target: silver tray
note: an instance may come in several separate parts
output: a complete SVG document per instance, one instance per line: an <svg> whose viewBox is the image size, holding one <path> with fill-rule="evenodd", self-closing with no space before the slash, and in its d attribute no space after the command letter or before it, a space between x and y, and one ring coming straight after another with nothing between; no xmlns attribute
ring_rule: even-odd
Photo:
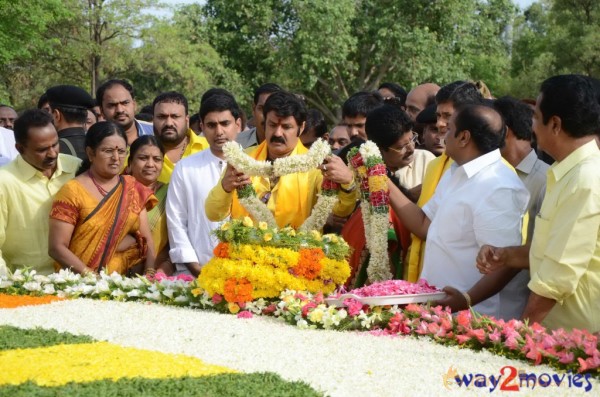
<svg viewBox="0 0 600 397"><path fill-rule="evenodd" d="M364 304L372 306L401 305L413 303L423 303L441 299L446 296L446 292L437 292L433 293L414 294L400 295L378 296L363 297L349 293L343 294L336 298L325 298L326 303L333 306L341 307L345 306L343 302L346 299L354 299Z"/></svg>

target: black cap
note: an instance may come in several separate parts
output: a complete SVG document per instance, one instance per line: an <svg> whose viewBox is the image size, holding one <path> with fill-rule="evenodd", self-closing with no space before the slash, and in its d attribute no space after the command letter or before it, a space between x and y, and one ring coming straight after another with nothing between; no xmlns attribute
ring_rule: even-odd
<svg viewBox="0 0 600 397"><path fill-rule="evenodd" d="M60 85L49 88L45 93L51 106L56 107L61 107L61 106L74 108L89 109L97 105L96 103L89 93L79 87L71 85Z"/></svg>
<svg viewBox="0 0 600 397"><path fill-rule="evenodd" d="M436 110L437 106L436 104L432 104L423 110L418 114L416 118L416 122L422 124L433 124L437 122Z"/></svg>

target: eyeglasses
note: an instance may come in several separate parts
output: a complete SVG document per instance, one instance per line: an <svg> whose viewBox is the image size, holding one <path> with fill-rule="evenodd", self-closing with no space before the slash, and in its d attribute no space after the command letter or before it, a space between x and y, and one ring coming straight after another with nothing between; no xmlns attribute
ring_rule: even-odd
<svg viewBox="0 0 600 397"><path fill-rule="evenodd" d="M117 154L119 158L125 158L127 154L127 150L118 148L111 149L107 148L102 148L98 150L98 153L101 157L105 158L109 158L113 157L115 153Z"/></svg>
<svg viewBox="0 0 600 397"><path fill-rule="evenodd" d="M401 155L403 155L408 147L411 145L415 146L419 144L418 137L418 135L413 133L413 135L410 141L409 142L398 149L397 148L389 147L388 149Z"/></svg>

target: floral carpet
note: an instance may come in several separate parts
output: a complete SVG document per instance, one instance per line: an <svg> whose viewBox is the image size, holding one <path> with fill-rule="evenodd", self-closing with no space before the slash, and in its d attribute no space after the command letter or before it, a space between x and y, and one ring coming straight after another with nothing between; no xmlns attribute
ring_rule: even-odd
<svg viewBox="0 0 600 397"><path fill-rule="evenodd" d="M535 366L487 352L436 344L425 338L377 336L369 333L298 329L270 317L241 318L225 314L145 303L75 299L37 305L0 309L0 324L35 330L39 327L82 336L87 340L69 340L65 346L52 342L50 346L3 346L0 356L1 380L0 395L99 395L98 390L113 390L114 395L150 395L143 392L157 386L161 391L190 388L177 395L235 395L234 390L243 390L246 395L284 395L379 396L430 395L452 394L463 395L497 394L511 386L518 386L518 392L511 395L597 395L600 385L596 379L585 375L560 372L544 365ZM211 394L210 384L193 383L203 379L217 382L230 393ZM239 386L239 379L229 378L225 381L217 377L256 374L263 376ZM28 337L22 332L9 339L19 341ZM265 394L258 394L277 382L279 386ZM170 378L167 383L151 384L152 380ZM41 363L40 368L29 368L31 363ZM514 368L516 379L508 381ZM292 395L289 390L293 387L300 388ZM48 394L50 389L61 393Z"/></svg>

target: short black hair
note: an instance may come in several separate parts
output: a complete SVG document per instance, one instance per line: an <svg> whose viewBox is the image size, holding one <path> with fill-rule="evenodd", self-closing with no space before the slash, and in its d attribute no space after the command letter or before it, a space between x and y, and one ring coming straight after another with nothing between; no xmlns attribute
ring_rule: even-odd
<svg viewBox="0 0 600 397"><path fill-rule="evenodd" d="M281 91L271 94L265 103L263 110L265 121L268 113L272 111L279 117L285 117L292 116L295 120L299 127L306 121L307 115L307 111L303 101L294 94L286 91Z"/></svg>
<svg viewBox="0 0 600 397"><path fill-rule="evenodd" d="M522 140L531 141L533 132L532 127L532 122L533 110L530 106L515 98L510 96L505 96L494 100L493 105L494 109L499 112L508 128L510 128L517 139Z"/></svg>
<svg viewBox="0 0 600 397"><path fill-rule="evenodd" d="M116 85L120 85L128 91L133 99L135 100L135 95L133 86L127 81L122 79L112 79L103 83L96 91L96 99L100 107L102 106L103 98L105 91L111 88Z"/></svg>
<svg viewBox="0 0 600 397"><path fill-rule="evenodd" d="M399 98L403 106L405 105L407 94L407 92L403 87L396 83L390 82L384 82L378 87L378 91L379 90L383 88L387 89L394 93L395 98Z"/></svg>
<svg viewBox="0 0 600 397"><path fill-rule="evenodd" d="M188 102L186 97L182 94L178 92L174 91L170 91L168 92L164 92L160 94L153 100L152 107L152 114L154 114L154 110L156 105L160 103L174 103L179 104L184 106L185 111L185 115L188 115Z"/></svg>
<svg viewBox="0 0 600 397"><path fill-rule="evenodd" d="M362 116L366 117L369 112L383 104L383 97L377 92L360 91L350 96L344 103L342 107L342 117L355 117Z"/></svg>
<svg viewBox="0 0 600 397"><path fill-rule="evenodd" d="M24 146L26 146L28 139L28 132L31 127L44 127L53 123L53 119L52 115L45 111L40 109L27 109L15 120L13 130L16 142Z"/></svg>
<svg viewBox="0 0 600 397"><path fill-rule="evenodd" d="M40 97L37 104L37 108L40 109L46 104L49 103L48 97L46 93L44 92Z"/></svg>
<svg viewBox="0 0 600 397"><path fill-rule="evenodd" d="M376 108L368 113L365 125L365 129L368 139L372 141L378 146L381 151L386 151L397 142L400 137L412 131L413 123L408 115L401 109L397 106L389 104L385 104Z"/></svg>
<svg viewBox="0 0 600 397"><path fill-rule="evenodd" d="M198 114L201 120L204 121L204 119L208 113L215 112L230 111L234 119L240 119L240 109L238 105L233 96L225 94L215 94L208 97L205 101L201 103L200 109Z"/></svg>
<svg viewBox="0 0 600 397"><path fill-rule="evenodd" d="M190 116L189 123L192 124L200 121L200 118L199 113L194 113L194 114Z"/></svg>
<svg viewBox="0 0 600 397"><path fill-rule="evenodd" d="M455 136L460 132L466 130L470 132L471 138L481 153L485 154L504 146L504 142L506 133L506 126L502 117L495 109L485 105L471 104L458 108L454 122L456 127Z"/></svg>
<svg viewBox="0 0 600 397"><path fill-rule="evenodd" d="M51 109L56 109L60 111L64 118L68 123L75 123L81 125L85 124L87 120L87 109L76 107L61 105L56 105L50 102Z"/></svg>
<svg viewBox="0 0 600 397"><path fill-rule="evenodd" d="M541 99L539 106L542 116L543 123L547 124L552 116L560 117L563 130L570 136L576 138L596 134L600 127L600 106L594 84L585 76L571 74L554 76L544 81L540 87Z"/></svg>
<svg viewBox="0 0 600 397"><path fill-rule="evenodd" d="M217 87L213 87L204 92L200 100L200 104L203 104L206 100L214 95L225 95L234 98L233 94L231 94L228 90L221 88Z"/></svg>
<svg viewBox="0 0 600 397"><path fill-rule="evenodd" d="M254 102L255 106L259 101L259 97L264 94L272 94L276 92L279 92L284 91L280 86L274 83L265 83L254 90L253 104Z"/></svg>
<svg viewBox="0 0 600 397"><path fill-rule="evenodd" d="M467 81L456 81L440 88L436 95L436 103L439 104L448 102L452 102L455 109L465 105L482 103L483 97L475 84Z"/></svg>
<svg viewBox="0 0 600 397"><path fill-rule="evenodd" d="M313 129L317 138L323 137L328 131L327 127L327 123L323 115L319 110L315 109L309 109L307 113L306 123L305 127L305 131Z"/></svg>

